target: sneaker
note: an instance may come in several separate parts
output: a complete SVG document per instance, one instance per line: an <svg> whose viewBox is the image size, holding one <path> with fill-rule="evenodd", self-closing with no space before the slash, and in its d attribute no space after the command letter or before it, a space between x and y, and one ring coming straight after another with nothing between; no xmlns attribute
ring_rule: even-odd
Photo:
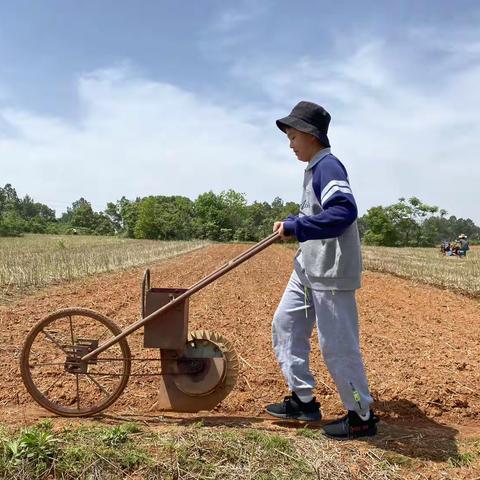
<svg viewBox="0 0 480 480"><path fill-rule="evenodd" d="M310 402L305 403L300 400L296 394L293 391L291 396L286 396L283 402L269 405L266 408L266 412L275 417L285 419L293 419L303 421L316 421L321 419L320 406L319 402L316 402L314 397Z"/></svg>
<svg viewBox="0 0 480 480"><path fill-rule="evenodd" d="M362 420L355 411L348 411L348 414L336 421L327 424L323 427L324 433L326 436L337 439L352 439L367 436L374 436L377 432L377 423L379 422L379 418L374 414L373 410L370 410L370 415L368 420Z"/></svg>

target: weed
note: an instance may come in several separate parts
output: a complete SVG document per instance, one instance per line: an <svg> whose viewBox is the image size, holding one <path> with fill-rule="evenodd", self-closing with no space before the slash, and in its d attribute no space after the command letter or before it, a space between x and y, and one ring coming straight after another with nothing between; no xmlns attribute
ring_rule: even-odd
<svg viewBox="0 0 480 480"><path fill-rule="evenodd" d="M196 422L195 422L189 426L193 429L196 429L201 428L205 426L204 420L202 419L201 419Z"/></svg>
<svg viewBox="0 0 480 480"><path fill-rule="evenodd" d="M12 467L18 466L26 463L32 466L36 474L41 474L49 470L56 456L60 440L56 438L51 429L51 424L45 423L23 430L18 437L4 442L4 454L7 466Z"/></svg>
<svg viewBox="0 0 480 480"><path fill-rule="evenodd" d="M383 456L384 460L387 462L388 466L395 465L403 467L409 466L413 463L412 458L409 457L398 453L392 452L385 452Z"/></svg>
<svg viewBox="0 0 480 480"><path fill-rule="evenodd" d="M458 453L454 456L449 458L447 461L450 466L454 468L468 467L473 463L480 459L480 441L477 440L469 445L464 445L468 450L464 452Z"/></svg>
<svg viewBox="0 0 480 480"><path fill-rule="evenodd" d="M447 462L451 467L456 468L469 466L470 464L474 462L477 457L477 455L473 452L463 452L465 453L460 453L453 457L450 457Z"/></svg>
<svg viewBox="0 0 480 480"><path fill-rule="evenodd" d="M268 452L280 451L283 452L288 452L292 450L291 445L290 438L282 436L273 434L268 434L260 431L252 430L245 435L247 439L256 444L260 446Z"/></svg>
<svg viewBox="0 0 480 480"><path fill-rule="evenodd" d="M298 435L296 436L302 436L308 438L314 439L319 438L320 433L316 430L310 429L307 427L306 427L299 429L296 434Z"/></svg>
<svg viewBox="0 0 480 480"><path fill-rule="evenodd" d="M126 443L128 439L129 434L137 433L141 430L138 425L134 423L127 423L121 425L115 426L108 430L103 434L102 439L105 444L109 446L117 446Z"/></svg>
<svg viewBox="0 0 480 480"><path fill-rule="evenodd" d="M58 459L57 471L71 475L75 478L82 472L93 475L92 478L111 478L107 475L120 471L133 471L138 468L152 465L152 461L143 448L131 442L130 436L141 431L137 423L125 423L120 425L101 429L80 427L77 431L65 431L65 437L69 439L68 445L61 453ZM100 476L99 472L103 472Z"/></svg>

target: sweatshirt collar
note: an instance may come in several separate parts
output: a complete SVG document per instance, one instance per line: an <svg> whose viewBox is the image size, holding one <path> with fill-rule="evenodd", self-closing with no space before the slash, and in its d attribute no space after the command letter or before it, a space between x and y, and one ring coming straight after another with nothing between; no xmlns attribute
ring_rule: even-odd
<svg viewBox="0 0 480 480"><path fill-rule="evenodd" d="M313 168L316 164L326 156L331 153L331 148L324 148L315 154L313 158L309 161L307 166L305 170L309 170Z"/></svg>

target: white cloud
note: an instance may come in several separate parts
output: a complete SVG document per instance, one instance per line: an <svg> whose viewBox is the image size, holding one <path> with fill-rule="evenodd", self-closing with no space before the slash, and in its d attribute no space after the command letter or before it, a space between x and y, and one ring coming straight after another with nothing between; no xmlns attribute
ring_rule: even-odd
<svg viewBox="0 0 480 480"><path fill-rule="evenodd" d="M431 26L415 26L406 31L408 37L415 42L422 45L423 48L428 48L456 55L467 56L471 55L477 57L480 52L480 42L478 32L478 28L470 28L466 26L462 29L448 29L448 34L440 34L438 29Z"/></svg>
<svg viewBox="0 0 480 480"><path fill-rule="evenodd" d="M197 48L202 55L211 61L220 62L230 62L232 57L232 53L239 49L244 51L246 45L251 45L257 35L257 27L254 26L260 19L271 12L270 0L264 0L261 2L254 0L241 0L236 2L234 7L227 7L223 9L219 9L205 26L198 40Z"/></svg>
<svg viewBox="0 0 480 480"><path fill-rule="evenodd" d="M78 80L78 93L83 117L74 123L62 118L53 118L11 108L0 110L0 119L15 131L14 135L0 137L0 152L2 181L12 183L21 195L28 194L63 211L68 204L84 195L98 209L104 209L107 201L114 201L124 195L130 198L152 194L170 195L179 194L192 198L211 189L217 192L231 188L247 194L249 200L271 200L278 195L287 200L298 200L298 185L301 180L301 173L275 129L271 118L269 124L249 123L246 119L249 110L236 111L212 103L194 94L169 84L150 81L123 67L89 73Z"/></svg>
<svg viewBox="0 0 480 480"><path fill-rule="evenodd" d="M480 105L480 63L478 59L472 60L471 53L477 44L467 42L450 49L451 56L443 62L436 81L425 83L422 74L429 65L410 63L403 58L397 57L394 49L380 41L370 41L359 45L351 56L332 55L328 58L318 59L307 56L280 66L272 61L238 62L231 71L234 76L257 86L276 104L288 110L299 100L311 100L322 104L333 114L330 136L335 152L347 166L361 212L374 205L392 203L402 196L417 196L424 201L444 208L451 214L471 218L480 223L477 194L480 177L480 163L477 157L480 150L480 123L477 118Z"/></svg>
<svg viewBox="0 0 480 480"><path fill-rule="evenodd" d="M227 8L218 12L218 13L213 19L209 27L212 31L222 33L227 33L239 28L244 24L258 17L268 11L270 1L264 1L261 3L254 0L242 0L237 2L235 8Z"/></svg>

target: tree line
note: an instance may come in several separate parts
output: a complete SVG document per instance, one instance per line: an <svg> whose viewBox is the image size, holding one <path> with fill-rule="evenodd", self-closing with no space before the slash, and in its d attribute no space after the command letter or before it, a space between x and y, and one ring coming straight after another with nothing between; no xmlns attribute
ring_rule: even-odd
<svg viewBox="0 0 480 480"><path fill-rule="evenodd" d="M378 206L370 208L367 213L358 219L359 229L363 242L368 245L403 247L429 247L437 245L443 241L453 241L462 233L468 236L470 243L480 243L480 228L469 218L465 219L454 216L447 216L447 211L436 206L429 206L416 197L407 199L401 197L397 203L387 206Z"/></svg>
<svg viewBox="0 0 480 480"><path fill-rule="evenodd" d="M105 211L95 213L90 202L83 198L76 201L57 219L54 209L35 201L29 196L20 199L12 185L6 184L0 191L0 236L17 236L26 233L116 235L132 238L170 240L208 239L215 241L258 241L271 233L273 222L299 213L299 203L286 202L277 197L270 203L256 201L248 205L245 194L230 190L216 194L211 191L203 193L193 200L183 196L149 196L132 200L122 197L119 201L107 203ZM358 221L361 236L364 244L388 246L433 246L444 240L453 240L462 232L474 241L480 241L480 230L471 219L448 217L445 210L425 204L415 197L407 199L403 198L393 205L372 207Z"/></svg>

